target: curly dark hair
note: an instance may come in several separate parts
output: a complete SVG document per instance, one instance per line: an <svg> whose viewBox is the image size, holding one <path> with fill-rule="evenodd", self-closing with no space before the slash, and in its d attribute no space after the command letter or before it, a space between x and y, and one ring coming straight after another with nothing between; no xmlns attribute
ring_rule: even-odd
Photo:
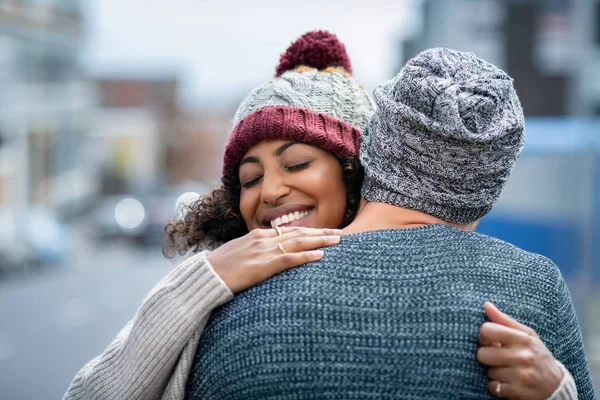
<svg viewBox="0 0 600 400"><path fill-rule="evenodd" d="M201 197L196 201L180 210L183 217L169 221L165 228L165 244L163 248L163 255L167 258L172 258L178 255L183 255L189 250L197 251L201 245L213 250L220 244L240 237L249 232L241 215L239 207L241 186L238 176L237 166L226 173L221 180L222 186ZM346 210L340 228L347 226L355 217L359 207L361 197L360 190L363 180L364 172L358 160L351 158L338 159L342 167L342 176L347 192Z"/></svg>

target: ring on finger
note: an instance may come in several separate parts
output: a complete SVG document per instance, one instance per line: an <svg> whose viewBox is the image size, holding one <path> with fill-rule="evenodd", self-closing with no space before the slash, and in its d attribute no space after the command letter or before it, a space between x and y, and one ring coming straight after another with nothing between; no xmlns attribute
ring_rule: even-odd
<svg viewBox="0 0 600 400"><path fill-rule="evenodd" d="M498 382L495 389L496 394L499 396L501 395L502 387L502 383L500 382Z"/></svg>
<svg viewBox="0 0 600 400"><path fill-rule="evenodd" d="M277 232L278 236L282 236L282 233L280 228L278 227L280 226L275 226L274 228Z"/></svg>
<svg viewBox="0 0 600 400"><path fill-rule="evenodd" d="M284 255L285 254L288 252L283 248L283 247L280 241L277 245Z"/></svg>

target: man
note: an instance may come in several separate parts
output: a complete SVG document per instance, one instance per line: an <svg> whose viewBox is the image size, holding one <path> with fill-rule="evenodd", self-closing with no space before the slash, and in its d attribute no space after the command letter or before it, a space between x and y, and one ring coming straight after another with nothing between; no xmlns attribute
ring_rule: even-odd
<svg viewBox="0 0 600 400"><path fill-rule="evenodd" d="M189 398L461 398L488 398L486 369L475 358L479 342L479 327L484 321L483 304L490 300L536 332L551 352L572 373L580 399L595 398L578 324L564 280L556 266L544 257L526 252L505 242L472 232L498 198L524 143L524 116L510 77L499 69L473 55L445 49L431 49L410 60L397 77L374 90L379 109L364 134L360 157L365 170L362 208L338 247L328 248L323 260L281 274L243 293L216 313L204 332L188 384ZM500 382L496 396L506 395Z"/></svg>

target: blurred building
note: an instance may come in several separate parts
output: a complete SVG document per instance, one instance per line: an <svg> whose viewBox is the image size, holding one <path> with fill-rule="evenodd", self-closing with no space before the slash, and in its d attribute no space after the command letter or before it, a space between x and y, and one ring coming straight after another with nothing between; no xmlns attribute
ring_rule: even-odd
<svg viewBox="0 0 600 400"><path fill-rule="evenodd" d="M91 135L93 146L101 159L102 181L102 194L120 194L132 192L144 192L171 180L168 166L170 158L174 157L169 144L181 135L181 112L178 105L178 81L176 77L167 75L147 78L113 77L101 77L93 78L99 100L99 108L95 111L94 128Z"/></svg>
<svg viewBox="0 0 600 400"><path fill-rule="evenodd" d="M600 115L600 75L596 74L600 67L600 0L450 0L444 1L426 0L421 3L422 11L422 21L421 28L412 39L403 42L403 64L420 51L432 47L448 47L462 51L470 51L504 69L514 78L526 115L537 116L561 116L570 115L581 116Z"/></svg>
<svg viewBox="0 0 600 400"><path fill-rule="evenodd" d="M96 151L104 154L103 194L113 194L131 192L142 192L165 185L181 185L190 182L212 182L220 176L219 168L224 138L230 123L230 113L213 112L189 115L179 107L179 83L175 76L156 76L151 78L137 79L123 77L95 78L100 105L96 115L92 137Z"/></svg>
<svg viewBox="0 0 600 400"><path fill-rule="evenodd" d="M207 112L194 115L191 119L190 132L187 149L183 163L180 163L181 175L186 176L190 179L197 180L210 184L218 181L221 176L221 170L223 151L228 134L232 127L232 122L233 110L224 110L220 112Z"/></svg>
<svg viewBox="0 0 600 400"><path fill-rule="evenodd" d="M0 206L26 209L32 202L67 214L76 211L97 191L97 183L93 167L87 163L81 151L88 129L88 111L93 107L94 99L92 91L79 67L79 58L84 34L79 0L35 1L5 1L0 2L0 99Z"/></svg>

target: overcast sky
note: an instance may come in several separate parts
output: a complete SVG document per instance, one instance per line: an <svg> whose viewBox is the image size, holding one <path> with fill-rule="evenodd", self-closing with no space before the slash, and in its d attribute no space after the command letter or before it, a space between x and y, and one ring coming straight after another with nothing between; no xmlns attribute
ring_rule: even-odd
<svg viewBox="0 0 600 400"><path fill-rule="evenodd" d="M371 91L377 85L397 74L401 52L400 40L415 29L418 23L413 0L332 0L328 1L308 0L289 2L269 0L254 0L250 2L235 0L204 1L196 0L96 0L87 2L86 21L87 38L83 58L84 63L91 72L98 75L154 76L166 73L177 74L182 82L182 99L191 107L224 106L237 102L253 88L272 77L281 53L302 33L315 29L326 29L336 34L346 45L357 80Z"/></svg>

